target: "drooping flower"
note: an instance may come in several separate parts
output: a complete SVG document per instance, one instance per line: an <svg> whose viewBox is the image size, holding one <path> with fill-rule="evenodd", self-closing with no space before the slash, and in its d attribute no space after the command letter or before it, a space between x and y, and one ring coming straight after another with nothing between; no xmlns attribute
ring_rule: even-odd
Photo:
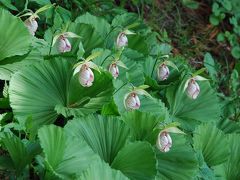
<svg viewBox="0 0 240 180"><path fill-rule="evenodd" d="M128 39L125 33L123 32L119 33L119 34L117 38L117 42L116 43L118 48L120 48L124 47L128 45Z"/></svg>
<svg viewBox="0 0 240 180"><path fill-rule="evenodd" d="M25 19L25 23L24 21L25 25L28 29L31 35L32 34L34 37L36 30L37 32L38 24L35 18L30 17L30 19L29 17L26 21Z"/></svg>
<svg viewBox="0 0 240 180"><path fill-rule="evenodd" d="M125 104L126 109L130 109L132 110L139 109L141 104L140 105L140 100L137 94L138 93L132 92L130 93L126 96L126 97L124 101L124 106Z"/></svg>
<svg viewBox="0 0 240 180"><path fill-rule="evenodd" d="M112 63L111 65L110 63L109 70L110 74L111 73L115 80L119 75L119 69L116 63Z"/></svg>
<svg viewBox="0 0 240 180"><path fill-rule="evenodd" d="M187 88L187 94L190 98L195 99L197 98L200 92L200 88L198 84L194 78L193 78L189 80Z"/></svg>
<svg viewBox="0 0 240 180"><path fill-rule="evenodd" d="M58 51L62 53L71 51L71 45L69 41L65 36L61 35L59 38L58 47Z"/></svg>
<svg viewBox="0 0 240 180"><path fill-rule="evenodd" d="M92 71L88 66L89 65L83 64L81 67L81 68L79 72L79 80L80 84L84 87L88 87L92 86L94 79L94 75Z"/></svg>
<svg viewBox="0 0 240 180"><path fill-rule="evenodd" d="M167 79L170 73L169 68L166 66L168 65L162 64L158 67L157 74L157 76L159 81L163 81Z"/></svg>
<svg viewBox="0 0 240 180"><path fill-rule="evenodd" d="M158 138L156 142L156 145L159 150L163 152L168 152L170 149L172 145L172 140L168 132L164 131L162 132L160 132L158 136Z"/></svg>

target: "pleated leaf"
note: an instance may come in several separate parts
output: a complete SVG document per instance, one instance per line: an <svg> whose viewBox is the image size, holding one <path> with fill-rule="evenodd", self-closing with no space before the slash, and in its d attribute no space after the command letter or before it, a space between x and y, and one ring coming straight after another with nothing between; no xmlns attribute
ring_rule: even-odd
<svg viewBox="0 0 240 180"><path fill-rule="evenodd" d="M18 55L22 55L26 54L29 50L31 41L31 36L24 24L20 19L14 16L9 12L8 11L1 8L0 9L0 35L1 39L0 44L0 60L2 60L7 57Z"/></svg>
<svg viewBox="0 0 240 180"><path fill-rule="evenodd" d="M184 135L175 134L171 133L170 136L172 137L173 143L173 144L169 152L165 153L160 151L156 148L157 157L158 163L158 178L156 179L177 179L182 180L189 179L193 179L196 175L198 168L198 162L194 152L190 145L186 140L184 136Z"/></svg>
<svg viewBox="0 0 240 180"><path fill-rule="evenodd" d="M157 135L159 132L154 130L157 126L158 125L165 120L165 111L162 112L162 115L159 115L157 116L150 113L145 113L137 111L131 111L133 112L128 112L123 115L123 120L130 128L130 132L133 139L136 140L144 141L144 140L148 141L153 144L155 144Z"/></svg>
<svg viewBox="0 0 240 180"><path fill-rule="evenodd" d="M112 164L112 167L121 171L127 176L131 179L139 180L143 180L154 179L157 172L156 167L156 162L155 153L152 147L149 143L145 142L136 142L128 144L127 144L124 148L123 147L117 155Z"/></svg>
<svg viewBox="0 0 240 180"><path fill-rule="evenodd" d="M80 177L76 178L79 180L94 180L98 179L111 180L127 180L128 178L119 171L111 168L108 164L101 160L97 161L95 161L90 167L90 168L82 173Z"/></svg>
<svg viewBox="0 0 240 180"><path fill-rule="evenodd" d="M108 93L111 92L111 77L103 73L99 74L95 73L96 76L93 87L85 88L81 86L77 79L78 75L72 77L72 71L73 64L71 64L70 60L60 59L52 59L54 60L42 62L24 69L14 74L10 82L9 90L11 106L16 117L20 120L24 121L27 117L31 116L35 126L51 123L55 121L59 113L60 113L68 117L74 114L80 114L82 115L94 112L101 108L104 103L108 102L111 98ZM102 84L107 84L106 86L102 86Z"/></svg>
<svg viewBox="0 0 240 180"><path fill-rule="evenodd" d="M113 160L119 151L125 144L129 134L129 130L123 122L119 118L111 116L106 117L98 115L88 115L90 116L75 119L67 124L65 128L66 128L67 133L85 140L87 143L93 150L96 153L106 162L111 164Z"/></svg>
<svg viewBox="0 0 240 180"><path fill-rule="evenodd" d="M86 143L72 137L68 137L63 129L54 125L49 125L47 126L43 126L40 130L39 128L38 136L40 140L40 143L44 153L45 163L45 167L48 171L46 174L46 179L55 177L63 179L71 179L75 176L81 174L82 171L87 169L91 163L95 161L98 158L94 154L92 150L88 147Z"/></svg>
<svg viewBox="0 0 240 180"><path fill-rule="evenodd" d="M240 155L239 157L240 151L240 146L239 142L240 136L239 134L230 134L229 136L228 134L228 138L230 153L230 155L226 162L214 168L215 171L214 171L216 175L220 175L223 179L230 180L239 179L240 177L240 173L239 169L240 165Z"/></svg>
<svg viewBox="0 0 240 180"><path fill-rule="evenodd" d="M203 155L205 161L208 165L209 166L214 166L220 164L224 162L228 159L229 151L228 146L229 148L229 143L223 132L210 123L206 124L202 124L198 126L194 133L194 139L193 137L194 143L194 147L196 151L200 151Z"/></svg>
<svg viewBox="0 0 240 180"><path fill-rule="evenodd" d="M199 96L194 100L190 99L183 90L184 85L186 81L184 79L180 84L180 85L177 84L167 88L166 93L167 91L166 96L169 103L170 109L170 115L171 115L173 119L177 120L181 123L184 128L191 130L193 130L196 125L200 122L203 122L216 121L219 119L220 115L220 107L218 99L216 94L212 88L210 87L209 83L205 81L203 82L198 82L201 90Z"/></svg>

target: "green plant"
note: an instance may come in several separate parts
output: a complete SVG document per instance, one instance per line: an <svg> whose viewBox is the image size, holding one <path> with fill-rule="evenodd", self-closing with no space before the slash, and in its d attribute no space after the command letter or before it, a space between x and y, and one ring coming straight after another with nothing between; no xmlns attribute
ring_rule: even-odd
<svg viewBox="0 0 240 180"><path fill-rule="evenodd" d="M135 13L126 13L124 9L118 14L110 18L105 16L99 17L91 14L90 7L97 6L96 1L69 1L53 4L36 1L26 1L22 11L16 14L15 10L21 8L21 1L12 6L10 1L4 1L4 7L10 8L12 15L7 9L0 8L0 23L5 26L0 26L0 35L7 47L0 48L0 76L2 87L0 121L1 126L0 137L1 152L0 157L0 169L4 172L3 177L15 179L141 179L209 179L219 177L230 179L239 179L239 174L235 168L240 166L238 137L239 129L237 122L231 123L225 121L221 123L224 117L229 117L222 113L222 103L215 89L211 85L211 80L217 81L215 65L210 55L206 55L205 63L206 67L196 71L190 67L184 57L173 55L169 39L166 34L162 37L145 24ZM233 97L238 101L238 69L232 73L232 85ZM85 8L89 12L75 13ZM102 5L95 12L102 11ZM40 17L39 21L36 16Z"/></svg>

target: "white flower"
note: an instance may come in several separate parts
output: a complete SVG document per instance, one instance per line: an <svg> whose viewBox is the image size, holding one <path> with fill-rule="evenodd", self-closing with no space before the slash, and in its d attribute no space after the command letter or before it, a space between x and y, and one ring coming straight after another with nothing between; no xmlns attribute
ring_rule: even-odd
<svg viewBox="0 0 240 180"><path fill-rule="evenodd" d="M109 71L112 75L114 78L115 80L119 75L119 69L116 63L112 63L109 67Z"/></svg>
<svg viewBox="0 0 240 180"><path fill-rule="evenodd" d="M161 151L164 152L168 152L170 149L172 145L172 140L168 132L164 131L162 132L160 132L158 136L158 138L156 144L157 148Z"/></svg>
<svg viewBox="0 0 240 180"><path fill-rule="evenodd" d="M135 92L131 92L133 93L128 94L124 101L124 106L125 104L126 109L133 109L133 110L141 108L140 107L140 100L138 96Z"/></svg>
<svg viewBox="0 0 240 180"><path fill-rule="evenodd" d="M85 64L83 64L80 70L79 75L79 80L80 84L84 87L88 87L92 86L94 79L94 75L91 69Z"/></svg>
<svg viewBox="0 0 240 180"><path fill-rule="evenodd" d="M200 92L200 88L198 84L195 79L192 78L188 83L187 90L187 94L190 98L195 99L197 98Z"/></svg>
<svg viewBox="0 0 240 180"><path fill-rule="evenodd" d="M169 75L170 72L168 67L164 64L163 64L159 66L157 72L157 76L159 81L163 81L167 79Z"/></svg>
<svg viewBox="0 0 240 180"><path fill-rule="evenodd" d="M58 47L58 51L62 53L71 51L71 45L68 39L62 35L59 37Z"/></svg>
<svg viewBox="0 0 240 180"><path fill-rule="evenodd" d="M38 25L37 20L36 22L35 18L27 18L29 19L25 20L25 22L24 22L26 27L27 27L31 35L32 34L34 37L36 30L37 32Z"/></svg>
<svg viewBox="0 0 240 180"><path fill-rule="evenodd" d="M123 32L122 32L118 35L117 40L117 47L120 48L126 46L127 46L128 42L128 39L125 33Z"/></svg>

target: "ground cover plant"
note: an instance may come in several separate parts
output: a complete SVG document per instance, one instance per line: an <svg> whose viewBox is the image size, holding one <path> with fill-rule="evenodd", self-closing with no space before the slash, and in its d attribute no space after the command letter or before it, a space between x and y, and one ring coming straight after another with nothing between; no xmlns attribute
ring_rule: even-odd
<svg viewBox="0 0 240 180"><path fill-rule="evenodd" d="M188 1L170 1L161 4L157 1L64 1L34 0L18 1L2 0L0 4L0 76L1 82L0 111L0 179L138 179L219 179L236 180L240 178L240 144L239 73L240 69L238 58L233 51L229 51L230 65L225 67L228 62L214 59L216 54L212 51L208 51L196 42L192 50L184 39L188 38L192 28L186 30L187 35L180 38L178 46L175 42L178 35L182 33L180 19L176 24L176 34L171 34L171 29L160 29L158 22L164 21L169 11L176 7L191 14L206 4L202 2ZM160 19L149 19L156 16L157 10L166 4L168 5ZM207 23L212 22L216 15L216 9L207 17ZM223 0L209 3L210 8L222 3L225 8ZM212 31L210 35L218 41L221 35ZM192 62L193 55L202 60L197 63ZM234 33L240 32L234 24ZM217 28L209 24L211 30ZM222 55L220 52L217 58L221 59ZM219 71L227 69L225 74ZM187 13L185 19L191 16Z"/></svg>

